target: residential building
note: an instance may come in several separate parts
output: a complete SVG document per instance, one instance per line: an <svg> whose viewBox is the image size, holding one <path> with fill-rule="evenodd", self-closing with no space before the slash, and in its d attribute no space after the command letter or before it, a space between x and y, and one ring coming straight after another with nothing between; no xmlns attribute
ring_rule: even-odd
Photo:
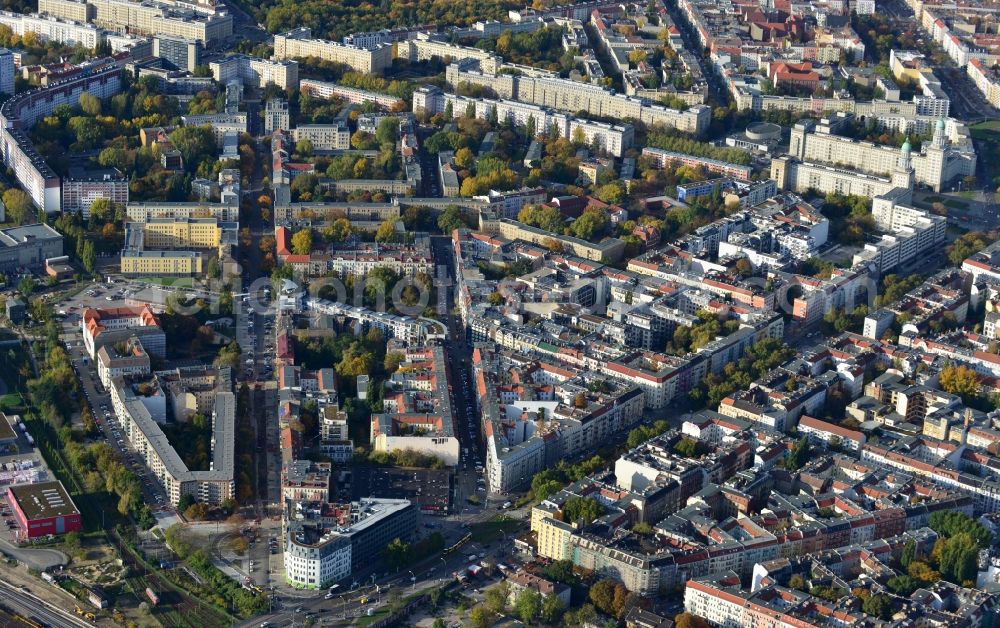
<svg viewBox="0 0 1000 628"><path fill-rule="evenodd" d="M199 41L176 36L159 34L153 37L153 55L162 59L172 69L193 72L201 63L201 45Z"/></svg>
<svg viewBox="0 0 1000 628"><path fill-rule="evenodd" d="M351 150L351 134L349 126L343 120L332 124L319 124L299 125L291 131L294 141L308 140L315 150Z"/></svg>
<svg viewBox="0 0 1000 628"><path fill-rule="evenodd" d="M62 203L61 208L63 212L80 212L84 219L88 219L92 203L99 198L107 199L117 205L127 204L129 197L128 181L121 172L114 168L97 170L89 170L71 169L68 176L62 182Z"/></svg>
<svg viewBox="0 0 1000 628"><path fill-rule="evenodd" d="M233 36L233 18L221 7L209 4L180 4L166 1L150 0L140 3L123 0L40 0L37 11L41 14L82 22L93 23L100 27L116 31L126 31L146 35L167 35L201 41L207 46L216 47Z"/></svg>
<svg viewBox="0 0 1000 628"><path fill-rule="evenodd" d="M61 193L60 178L46 162L44 157L36 152L26 132L38 120L50 114L60 105L76 106L81 93L86 92L93 96L103 99L118 93L121 88L121 70L116 64L105 67L99 66L92 70L48 86L23 92L0 105L0 125L2 125L3 163L14 172L14 176L31 198L37 208L48 213L60 212L61 206Z"/></svg>
<svg viewBox="0 0 1000 628"><path fill-rule="evenodd" d="M100 381L105 388L110 388L111 382L115 377L129 377L147 375L151 374L150 365L150 357L145 351L140 340L134 336L122 342L111 344L105 344L98 350L95 360Z"/></svg>
<svg viewBox="0 0 1000 628"><path fill-rule="evenodd" d="M301 79L300 84L301 90L319 98L329 98L336 97L344 100L349 103L359 105L370 102L386 110L398 110L405 105L405 101L394 96L340 85L334 83L321 81L313 79Z"/></svg>
<svg viewBox="0 0 1000 628"><path fill-rule="evenodd" d="M139 338L146 352L161 359L165 358L165 336L156 317L150 309L146 306L138 308L123 307L107 309L86 308L81 315L81 329L86 350L91 359L96 359L97 351L102 347L128 341L134 336Z"/></svg>
<svg viewBox="0 0 1000 628"><path fill-rule="evenodd" d="M390 452L397 449L405 450L410 449L422 454L436 457L448 466L458 466L460 447L452 409L444 350L440 347L409 348L400 369L389 378L383 404L384 411L371 416L370 441L376 451Z"/></svg>
<svg viewBox="0 0 1000 628"><path fill-rule="evenodd" d="M290 128L288 105L287 101L283 99L270 99L266 104L264 112L264 129L265 133L272 133L276 130L288 131Z"/></svg>
<svg viewBox="0 0 1000 628"><path fill-rule="evenodd" d="M10 95L14 95L14 83L15 67L13 55L9 49L0 49L0 93Z"/></svg>
<svg viewBox="0 0 1000 628"><path fill-rule="evenodd" d="M308 26L299 28L282 34L274 35L274 58L280 60L313 57L346 65L359 72L366 74L381 75L384 70L391 65L392 45L383 44L367 47L362 47L329 40L314 39Z"/></svg>
<svg viewBox="0 0 1000 628"><path fill-rule="evenodd" d="M299 74L298 63L293 60L265 59L239 54L234 54L210 62L209 65L214 79L221 84L227 84L234 80L253 87L262 88L272 83L283 90L297 89L299 85Z"/></svg>
<svg viewBox="0 0 1000 628"><path fill-rule="evenodd" d="M236 397L231 391L220 390L216 393L211 415L211 462L208 470L190 470L170 443L160 426L165 420L165 411L154 415L147 397L137 392L138 386L132 381L119 376L113 379L109 388L113 409L123 433L146 466L164 487L170 503L176 504L186 493L207 504L218 505L235 496L235 465L234 452L236 432ZM164 391L154 382L154 396L165 400Z"/></svg>

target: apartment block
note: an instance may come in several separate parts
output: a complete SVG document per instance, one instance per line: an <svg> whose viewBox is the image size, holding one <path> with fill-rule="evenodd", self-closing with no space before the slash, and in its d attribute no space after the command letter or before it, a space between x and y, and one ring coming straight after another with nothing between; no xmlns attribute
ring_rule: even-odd
<svg viewBox="0 0 1000 628"><path fill-rule="evenodd" d="M237 81L255 87L262 88L271 83L284 90L297 89L299 85L298 63L293 60L286 60L262 59L240 54L234 54L210 62L209 66L216 81L222 84L227 84L233 81Z"/></svg>
<svg viewBox="0 0 1000 628"><path fill-rule="evenodd" d="M100 198L107 199L113 203L119 205L127 204L129 197L128 180L116 169L104 170L71 170L68 176L62 182L62 203L61 208L63 212L80 212L84 219L89 218L90 207L94 201Z"/></svg>
<svg viewBox="0 0 1000 628"><path fill-rule="evenodd" d="M274 58L280 60L313 57L323 60L344 64L361 73L380 75L384 69L391 65L392 46L383 44L368 48L331 41L312 38L311 30L307 26L274 36Z"/></svg>
<svg viewBox="0 0 1000 628"><path fill-rule="evenodd" d="M39 0L38 13L83 23L90 23L114 31L126 30L145 35L166 35L201 41L207 46L214 47L231 38L233 34L233 18L224 9L216 9L215 5L195 4L182 5L173 3L150 0L141 3L123 0Z"/></svg>
<svg viewBox="0 0 1000 628"><path fill-rule="evenodd" d="M92 70L45 87L30 90L6 101L0 108L0 123L3 127L3 163L14 172L14 176L31 198L36 207L47 213L59 212L61 208L61 191L60 178L34 148L26 132L37 120L51 114L59 105L76 106L83 91L102 99L107 98L119 92L121 88L121 69L115 65L105 67L99 66Z"/></svg>
<svg viewBox="0 0 1000 628"><path fill-rule="evenodd" d="M351 148L350 140L351 134L349 126L344 122L338 122L333 124L318 124L300 125L291 131L293 140L297 142L303 140L307 140L312 143L314 150L347 150Z"/></svg>
<svg viewBox="0 0 1000 628"><path fill-rule="evenodd" d="M405 101L394 96L340 85L334 83L321 81L313 79L301 79L300 84L301 89L315 97L322 98L337 97L350 103L360 105L366 102L371 102L384 109L397 110L405 105Z"/></svg>

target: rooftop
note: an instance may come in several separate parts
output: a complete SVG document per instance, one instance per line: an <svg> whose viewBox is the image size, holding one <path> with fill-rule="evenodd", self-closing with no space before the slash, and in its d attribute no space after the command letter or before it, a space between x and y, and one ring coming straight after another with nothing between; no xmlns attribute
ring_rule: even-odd
<svg viewBox="0 0 1000 628"><path fill-rule="evenodd" d="M29 521L54 517L63 517L79 513L72 500L61 483L56 481L42 483L17 485L8 487L8 494L12 496L17 503L18 507Z"/></svg>

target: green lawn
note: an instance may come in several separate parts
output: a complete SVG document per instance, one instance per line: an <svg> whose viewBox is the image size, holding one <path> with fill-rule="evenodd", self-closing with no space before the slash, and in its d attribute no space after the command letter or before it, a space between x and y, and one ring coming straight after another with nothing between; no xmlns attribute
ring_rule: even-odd
<svg viewBox="0 0 1000 628"><path fill-rule="evenodd" d="M19 395L15 393L10 393L0 397L0 410L7 411L22 407L22 403Z"/></svg>
<svg viewBox="0 0 1000 628"><path fill-rule="evenodd" d="M945 200L943 204L947 207L954 209L967 209L969 204L955 199Z"/></svg>
<svg viewBox="0 0 1000 628"><path fill-rule="evenodd" d="M483 543L491 542L502 538L505 534L509 537L513 532L520 528L521 522L517 520L505 518L501 516L491 521L473 524L470 529L471 538L474 542Z"/></svg>
<svg viewBox="0 0 1000 628"><path fill-rule="evenodd" d="M974 139L985 140L1000 140L1000 120L990 120L974 125L970 127L970 133Z"/></svg>

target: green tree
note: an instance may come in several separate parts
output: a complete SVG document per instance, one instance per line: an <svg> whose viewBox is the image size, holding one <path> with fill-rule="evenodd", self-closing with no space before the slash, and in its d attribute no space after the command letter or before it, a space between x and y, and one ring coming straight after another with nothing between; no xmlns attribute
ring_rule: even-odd
<svg viewBox="0 0 1000 628"><path fill-rule="evenodd" d="M405 354L399 351L392 351L386 353L383 363L386 374L390 375L396 371L401 363L405 360Z"/></svg>
<svg viewBox="0 0 1000 628"><path fill-rule="evenodd" d="M644 521L640 521L633 525L632 530L634 533L645 536L648 536L654 533L653 527L649 523Z"/></svg>
<svg viewBox="0 0 1000 628"><path fill-rule="evenodd" d="M914 540L909 540L905 545L900 560L900 564L904 569L908 569L909 566L913 561L915 557L915 552L916 546Z"/></svg>
<svg viewBox="0 0 1000 628"><path fill-rule="evenodd" d="M562 560L560 561L555 561L541 568L540 572L543 577L550 580L568 585L573 586L579 583L579 579L574 572L574 566L571 560Z"/></svg>
<svg viewBox="0 0 1000 628"><path fill-rule="evenodd" d="M952 265L956 266L960 266L964 260L979 251L985 248L995 240L990 234L979 232L969 232L958 238L952 245L947 248L947 252L948 258Z"/></svg>
<svg viewBox="0 0 1000 628"><path fill-rule="evenodd" d="M308 157L312 155L314 151L314 144L308 139L306 138L298 141L295 145L295 153L302 157Z"/></svg>
<svg viewBox="0 0 1000 628"><path fill-rule="evenodd" d="M93 273L96 266L96 254L93 242L88 239L83 245L83 249L81 255L81 262L83 266L88 273Z"/></svg>
<svg viewBox="0 0 1000 628"><path fill-rule="evenodd" d="M903 597L909 597L915 590L921 586L921 582L914 578L906 574L901 576L895 576L886 581L887 587L894 593Z"/></svg>
<svg viewBox="0 0 1000 628"><path fill-rule="evenodd" d="M102 112L102 104L99 98L92 95L85 91L80 94L79 99L79 105L82 111L88 115L94 117L100 116Z"/></svg>
<svg viewBox="0 0 1000 628"><path fill-rule="evenodd" d="M464 228L468 226L462 216L461 210L458 206L450 205L438 217L437 224L443 233L450 234L456 229Z"/></svg>
<svg viewBox="0 0 1000 628"><path fill-rule="evenodd" d="M103 222L114 218L115 209L114 204L110 199L101 197L93 200L89 209L89 214L92 219Z"/></svg>
<svg viewBox="0 0 1000 628"><path fill-rule="evenodd" d="M929 517L928 524L933 530L947 537L951 537L964 532L969 535L979 547L986 548L991 545L993 536L989 529L974 519L959 511L939 511L934 513Z"/></svg>
<svg viewBox="0 0 1000 628"><path fill-rule="evenodd" d="M342 377L356 378L360 375L367 375L371 372L374 356L372 352L366 350L356 341L344 351L341 360L335 367L336 372Z"/></svg>
<svg viewBox="0 0 1000 628"><path fill-rule="evenodd" d="M217 257L213 256L209 260L206 269L206 275L210 278L216 279L220 276L221 270L219 262Z"/></svg>
<svg viewBox="0 0 1000 628"><path fill-rule="evenodd" d="M494 620L495 614L484 605L480 604L472 608L469 614L469 620L474 628L489 628L492 624Z"/></svg>
<svg viewBox="0 0 1000 628"><path fill-rule="evenodd" d="M626 195L624 184L620 181L613 181L599 187L595 192L596 197L605 202L615 205L619 205L624 202Z"/></svg>
<svg viewBox="0 0 1000 628"><path fill-rule="evenodd" d="M530 625L539 615L542 609L542 600L540 594L532 588L524 588L517 596L515 600L514 607L516 613L523 623Z"/></svg>
<svg viewBox="0 0 1000 628"><path fill-rule="evenodd" d="M606 213L601 210L585 210L583 214L572 223L572 228L575 235L580 239L590 241L596 236L602 234L607 227L608 222Z"/></svg>
<svg viewBox="0 0 1000 628"><path fill-rule="evenodd" d="M544 600L541 612L541 619L544 623L552 625L557 624L566 611L566 607L562 600L555 595L549 595Z"/></svg>
<svg viewBox="0 0 1000 628"><path fill-rule="evenodd" d="M375 135L375 139L380 145L385 144L389 144L394 146L397 141L400 123L399 118L393 117L384 117L379 123Z"/></svg>
<svg viewBox="0 0 1000 628"><path fill-rule="evenodd" d="M26 223L28 219L33 218L35 214L34 207L31 197L22 190L15 188L11 188L3 192L1 197L6 210L6 215L7 221L20 225Z"/></svg>
<svg viewBox="0 0 1000 628"><path fill-rule="evenodd" d="M796 471L806 464L809 458L810 446L809 441L807 437L803 437L798 440L785 460L785 468L790 471Z"/></svg>
<svg viewBox="0 0 1000 628"><path fill-rule="evenodd" d="M351 137L351 145L354 149L361 150L370 150L378 148L378 144L374 136L366 132L358 130Z"/></svg>
<svg viewBox="0 0 1000 628"><path fill-rule="evenodd" d="M701 452L700 442L692 438L684 437L675 444L673 448L675 452L679 455L690 458L698 457Z"/></svg>
<svg viewBox="0 0 1000 628"><path fill-rule="evenodd" d="M386 563L390 568L400 568L409 564L411 560L411 548L409 544L404 542L397 536L387 545L383 556Z"/></svg>
<svg viewBox="0 0 1000 628"><path fill-rule="evenodd" d="M64 544L73 552L78 551L81 546L81 534L75 530L64 535L63 540Z"/></svg>
<svg viewBox="0 0 1000 628"><path fill-rule="evenodd" d="M584 526L588 525L605 513L605 509L601 503L594 499L587 497L578 497L574 496L565 501L561 509L563 520L571 524L575 524L581 520Z"/></svg>
<svg viewBox="0 0 1000 628"><path fill-rule="evenodd" d="M324 228L322 234L325 240L332 242L343 242L351 235L351 226L350 221L346 218L338 218Z"/></svg>
<svg viewBox="0 0 1000 628"><path fill-rule="evenodd" d="M588 596L590 600L597 609L610 615L613 615L615 589L617 584L614 580L606 579L601 579L590 588Z"/></svg>
<svg viewBox="0 0 1000 628"><path fill-rule="evenodd" d="M376 232L375 238L377 242L395 242L396 236L395 221L390 218L381 223Z"/></svg>
<svg viewBox="0 0 1000 628"><path fill-rule="evenodd" d="M527 205L518 213L518 221L548 231L561 234L563 225L563 219L557 207L542 207L535 205Z"/></svg>
<svg viewBox="0 0 1000 628"><path fill-rule="evenodd" d="M182 127L175 130L169 135L172 145L181 153L187 172L196 172L203 161L210 159L214 159L218 149L212 128L208 126Z"/></svg>
<svg viewBox="0 0 1000 628"><path fill-rule="evenodd" d="M878 594L871 596L864 601L862 608L865 614L885 620L889 620L892 615L892 598L883 594Z"/></svg>
<svg viewBox="0 0 1000 628"><path fill-rule="evenodd" d="M307 255L311 253L313 241L312 230L308 228L306 228L297 232L292 236L291 241L293 252L298 255Z"/></svg>
<svg viewBox="0 0 1000 628"><path fill-rule="evenodd" d="M972 369L964 365L949 365L942 368L939 378L939 385L943 391L960 396L966 404L980 396L981 388L978 374Z"/></svg>
<svg viewBox="0 0 1000 628"><path fill-rule="evenodd" d="M20 279L17 285L17 290L23 297L28 298L34 292L35 286L35 282L33 278L26 275Z"/></svg>
<svg viewBox="0 0 1000 628"><path fill-rule="evenodd" d="M125 172L127 164L127 154L122 148L116 147L107 147L102 150L98 156L98 162L102 167L109 168L116 168Z"/></svg>
<svg viewBox="0 0 1000 628"><path fill-rule="evenodd" d="M509 595L509 587L506 582L503 582L487 590L484 596L484 602L487 608L492 612L496 614L501 614L505 612Z"/></svg>

